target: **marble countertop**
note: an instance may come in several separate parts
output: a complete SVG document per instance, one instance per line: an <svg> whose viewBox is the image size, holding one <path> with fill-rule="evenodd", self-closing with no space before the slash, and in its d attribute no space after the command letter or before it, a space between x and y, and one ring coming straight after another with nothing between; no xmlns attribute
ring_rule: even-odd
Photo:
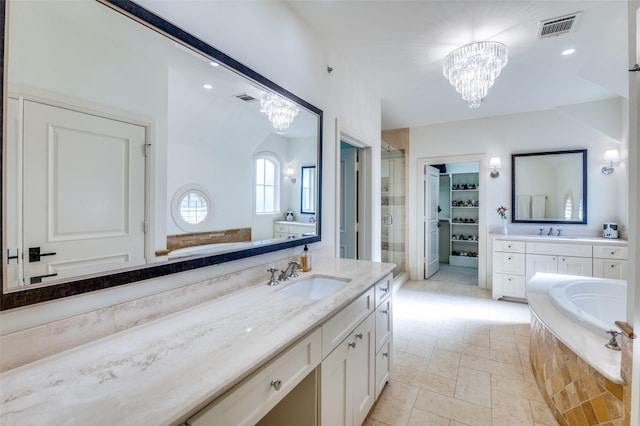
<svg viewBox="0 0 640 426"><path fill-rule="evenodd" d="M0 375L0 425L156 425L177 424L222 394L297 340L324 322L340 309L355 299L379 279L393 270L392 264L326 258L317 260L312 271L274 287L265 286L267 279L255 285L148 323L8 371ZM344 288L318 301L307 300L276 293L278 289L315 274L351 279Z"/></svg>
<svg viewBox="0 0 640 426"><path fill-rule="evenodd" d="M507 234L491 233L490 237L494 239L500 239L537 242L541 242L576 243L598 244L605 245L626 245L629 243L625 240L619 239L613 239L601 237L579 236L554 236L525 234Z"/></svg>

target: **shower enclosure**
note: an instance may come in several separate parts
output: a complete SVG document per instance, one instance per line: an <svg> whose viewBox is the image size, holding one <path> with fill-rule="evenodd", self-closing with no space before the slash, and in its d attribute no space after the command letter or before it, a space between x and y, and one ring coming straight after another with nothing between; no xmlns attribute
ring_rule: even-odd
<svg viewBox="0 0 640 426"><path fill-rule="evenodd" d="M405 152L394 147L382 140L381 167L381 204L382 228L381 249L382 261L396 264L393 273L395 278L406 271L405 240L406 223L405 212Z"/></svg>

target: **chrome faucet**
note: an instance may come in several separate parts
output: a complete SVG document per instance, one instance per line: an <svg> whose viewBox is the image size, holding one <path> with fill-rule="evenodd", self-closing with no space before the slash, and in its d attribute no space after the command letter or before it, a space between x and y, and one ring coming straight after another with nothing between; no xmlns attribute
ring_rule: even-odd
<svg viewBox="0 0 640 426"><path fill-rule="evenodd" d="M296 271L302 269L302 266L300 262L296 261L291 261L285 269L285 270L281 271L280 276L279 274L278 280L283 281L285 281L292 277L297 277L298 275Z"/></svg>
<svg viewBox="0 0 640 426"><path fill-rule="evenodd" d="M266 270L271 273L271 276L268 282L267 283L268 286L274 286L279 284L279 282L276 278L275 275L278 271L278 269L273 267Z"/></svg>

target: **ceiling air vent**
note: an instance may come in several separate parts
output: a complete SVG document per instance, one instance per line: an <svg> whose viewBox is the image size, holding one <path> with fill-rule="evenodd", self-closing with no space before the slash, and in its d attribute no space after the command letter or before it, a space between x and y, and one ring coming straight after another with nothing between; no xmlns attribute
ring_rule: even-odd
<svg viewBox="0 0 640 426"><path fill-rule="evenodd" d="M242 94L233 95L237 98L243 101L248 102L254 102L258 100L252 96L245 93L240 93Z"/></svg>
<svg viewBox="0 0 640 426"><path fill-rule="evenodd" d="M540 22L538 33L538 38L545 38L553 36L558 36L572 31L581 12L577 12L575 13L550 19Z"/></svg>

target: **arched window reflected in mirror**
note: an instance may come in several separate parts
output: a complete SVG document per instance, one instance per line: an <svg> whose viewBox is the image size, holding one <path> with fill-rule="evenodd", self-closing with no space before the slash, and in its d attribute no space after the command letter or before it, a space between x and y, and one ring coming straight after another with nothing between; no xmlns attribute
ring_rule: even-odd
<svg viewBox="0 0 640 426"><path fill-rule="evenodd" d="M262 153L255 157L255 214L274 214L278 213L280 208L279 203L280 181L280 162L274 155L267 153Z"/></svg>

